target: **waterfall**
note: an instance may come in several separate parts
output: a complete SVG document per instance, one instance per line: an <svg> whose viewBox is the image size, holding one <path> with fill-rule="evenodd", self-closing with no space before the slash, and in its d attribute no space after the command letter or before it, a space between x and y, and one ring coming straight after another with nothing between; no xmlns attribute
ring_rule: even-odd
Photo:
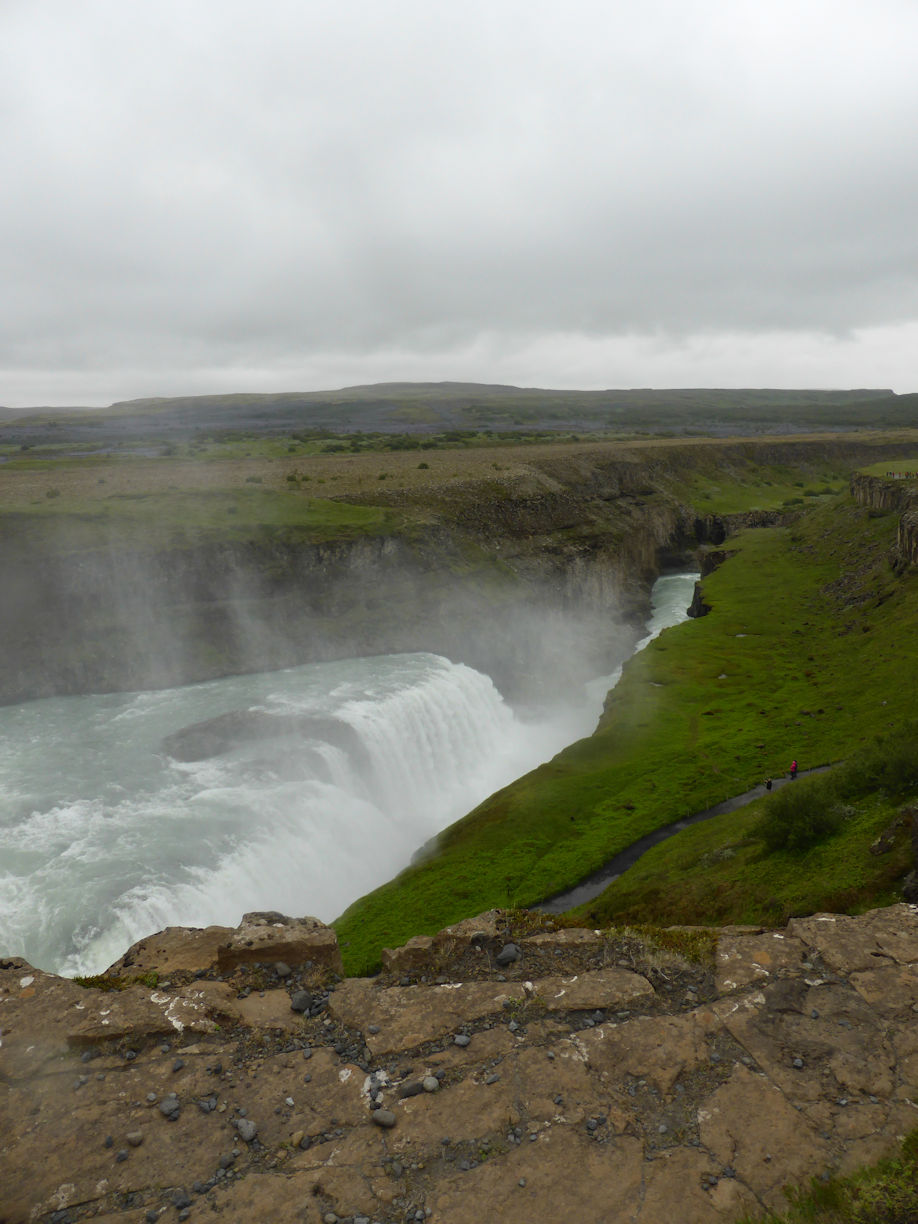
<svg viewBox="0 0 918 1224"><path fill-rule="evenodd" d="M54 698L0 708L0 955L21 955L38 967L65 974L101 972L137 940L167 926L236 925L246 910L273 909L330 921L355 899L393 877L425 842L494 792L592 731L613 676L595 682L572 703L528 713L509 708L487 676L433 654L408 654L336 661L271 673L227 678L167 691ZM684 617L695 575L665 579L669 612L655 614L650 633ZM190 735L197 748L183 755L166 749Z"/></svg>

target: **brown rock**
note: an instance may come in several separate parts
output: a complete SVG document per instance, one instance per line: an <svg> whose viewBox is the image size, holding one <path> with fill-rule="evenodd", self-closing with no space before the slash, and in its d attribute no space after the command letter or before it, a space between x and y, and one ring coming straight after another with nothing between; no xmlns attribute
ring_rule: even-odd
<svg viewBox="0 0 918 1224"><path fill-rule="evenodd" d="M450 1034L461 1026L490 1015L502 1014L504 1001L523 1001L525 994L522 984L475 982L443 985L378 988L370 979L351 979L340 984L329 999L329 1015L345 1024L363 1030L368 1048L376 1055L411 1047ZM379 1026L379 1033L369 1034L369 1025Z"/></svg>
<svg viewBox="0 0 918 1224"><path fill-rule="evenodd" d="M217 949L217 967L220 973L227 973L241 965L263 962L268 963L282 961L292 967L309 962L339 974L344 973L335 931L313 917L291 918L273 913L251 913L244 915L241 923Z"/></svg>
<svg viewBox="0 0 918 1224"><path fill-rule="evenodd" d="M826 1171L843 1172L888 1154L918 1120L918 968L914 911L902 906L856 918L797 920L787 932L733 931L722 935L718 976L641 954L633 939L626 953L648 973L596 966L616 954L612 935L524 936L499 910L432 946L449 971L469 976L444 986L386 987L371 979L342 981L328 996L327 1010L310 1017L291 1013L285 989L236 997L237 986L203 977L167 990L136 984L116 993L83 988L11 958L0 961L0 1083L4 1097L0 1183L5 1224L21 1224L72 1209L103 1224L131 1224L152 1209L168 1215L170 1188L210 1182L234 1144L239 1153L224 1176L197 1200L203 1213L292 1224L321 1224L327 1214L389 1220L428 1207L439 1224L471 1224L494 1217L511 1224L558 1217L604 1224L726 1224L741 1213L783 1208L783 1187ZM528 971L551 965L552 975L499 983L470 951L478 937L520 942ZM201 959L207 932L166 932L137 947L133 965L160 971L149 957L161 946L176 978ZM436 1071L440 1089L401 1098L399 1089ZM397 1119L391 1130L372 1124L371 1095ZM252 1143L238 1143L234 1123L247 1118L257 1130ZM614 1012L615 1020L583 1028L585 1011ZM246 925L277 939L275 914ZM158 1107L172 1093L181 1107L171 1122ZM283 953L260 950L256 959L292 959L289 942ZM472 1034L465 1048L451 1041L459 1029Z"/></svg>
<svg viewBox="0 0 918 1224"><path fill-rule="evenodd" d="M842 972L877 968L879 957L902 964L918 964L918 906L900 904L887 909L872 911L857 918L846 915L818 914L809 918L792 920L787 931L819 952L829 967Z"/></svg>
<svg viewBox="0 0 918 1224"><path fill-rule="evenodd" d="M653 995L654 991L650 983L641 975L622 968L612 968L603 970L589 971L569 978L553 977L541 979L534 993L548 1008L553 1010L559 1007L588 1010L622 1006L642 997Z"/></svg>
<svg viewBox="0 0 918 1224"><path fill-rule="evenodd" d="M206 970L216 963L218 950L232 935L232 927L211 926L203 929L171 927L140 940L106 971L107 975L130 977L156 973L164 980L173 974Z"/></svg>
<svg viewBox="0 0 918 1224"><path fill-rule="evenodd" d="M383 948L381 956L382 971L396 974L410 973L421 970L431 964L433 957L434 942L432 937L415 936L399 949Z"/></svg>
<svg viewBox="0 0 918 1224"><path fill-rule="evenodd" d="M782 932L767 932L762 934L724 935L718 940L716 978L718 993L725 994L737 988L764 981L781 972L798 972L808 950L803 942Z"/></svg>

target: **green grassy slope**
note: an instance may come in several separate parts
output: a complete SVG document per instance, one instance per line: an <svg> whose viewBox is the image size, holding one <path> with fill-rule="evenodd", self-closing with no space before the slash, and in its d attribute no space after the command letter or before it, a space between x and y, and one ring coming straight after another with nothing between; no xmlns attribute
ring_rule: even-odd
<svg viewBox="0 0 918 1224"><path fill-rule="evenodd" d="M768 774L783 773L794 756L804 768L845 758L876 732L902 723L910 714L918 653L918 575L894 576L887 555L895 537L896 517L857 509L847 495L817 499L794 527L752 530L727 542L733 556L703 583L712 614L668 631L628 665L596 733L499 793L440 836L436 854L352 906L336 924L351 971L364 971L377 961L380 949L495 905L528 905L576 881L646 832L749 788ZM826 881L832 896L845 892L844 878ZM659 917L650 903L641 912L648 921ZM805 909L813 889L795 900ZM691 834L704 838L705 826Z"/></svg>

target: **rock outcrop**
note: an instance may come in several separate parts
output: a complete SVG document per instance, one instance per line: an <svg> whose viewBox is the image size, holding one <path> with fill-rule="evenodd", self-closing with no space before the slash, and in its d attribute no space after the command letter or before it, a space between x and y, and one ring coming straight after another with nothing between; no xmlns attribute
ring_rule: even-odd
<svg viewBox="0 0 918 1224"><path fill-rule="evenodd" d="M440 1224L571 1219L598 1224L705 1224L783 1206L783 1186L851 1169L887 1154L918 1119L918 908L904 904L856 917L824 914L792 921L785 929L676 930L641 939L633 933L559 929L533 914L528 929L498 910L391 953L379 978L342 980L296 940L304 933L327 949L334 936L310 919L298 924L275 914L251 915L239 930L168 931L141 942L94 986L63 980L11 957L0 962L0 1078L3 1100L0 1152L0 1220L65 1224L221 1217L301 1224L431 1221ZM226 959L233 948L260 948L261 960Z"/></svg>
<svg viewBox="0 0 918 1224"><path fill-rule="evenodd" d="M918 565L918 491L916 487L916 478L905 480L872 476L858 473L852 476L850 484L852 496L858 505L877 513L895 513L899 515L896 543L892 551L892 562L898 570Z"/></svg>

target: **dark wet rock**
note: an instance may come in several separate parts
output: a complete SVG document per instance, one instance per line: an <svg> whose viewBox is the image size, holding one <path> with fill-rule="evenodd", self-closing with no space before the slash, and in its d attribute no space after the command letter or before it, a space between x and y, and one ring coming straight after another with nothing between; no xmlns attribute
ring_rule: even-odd
<svg viewBox="0 0 918 1224"><path fill-rule="evenodd" d="M313 1001L313 997L310 991L303 989L294 992L290 997L290 1007L292 1011L300 1013L305 1013L309 1011Z"/></svg>

